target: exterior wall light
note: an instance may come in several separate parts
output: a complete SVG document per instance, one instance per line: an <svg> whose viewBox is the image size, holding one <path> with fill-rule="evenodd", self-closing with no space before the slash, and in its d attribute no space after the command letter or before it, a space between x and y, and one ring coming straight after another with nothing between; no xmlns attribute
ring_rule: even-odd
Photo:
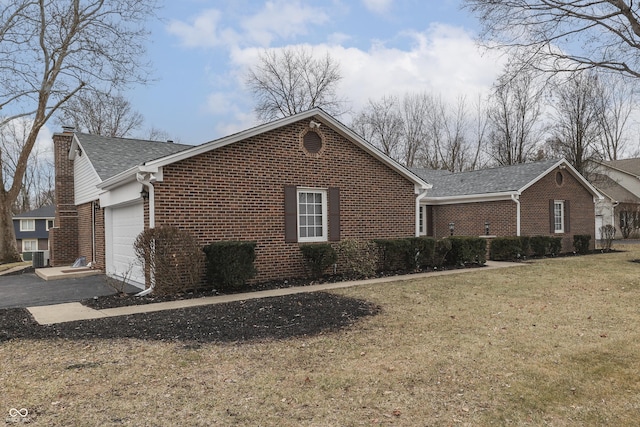
<svg viewBox="0 0 640 427"><path fill-rule="evenodd" d="M453 236L454 232L454 226L455 226L454 222L450 222L449 224L450 236Z"/></svg>
<svg viewBox="0 0 640 427"><path fill-rule="evenodd" d="M487 235L488 237L490 228L490 223L487 221L485 221L485 235Z"/></svg>
<svg viewBox="0 0 640 427"><path fill-rule="evenodd" d="M149 197L149 193L145 186L143 185L141 190L140 195L142 198L142 199L147 200Z"/></svg>

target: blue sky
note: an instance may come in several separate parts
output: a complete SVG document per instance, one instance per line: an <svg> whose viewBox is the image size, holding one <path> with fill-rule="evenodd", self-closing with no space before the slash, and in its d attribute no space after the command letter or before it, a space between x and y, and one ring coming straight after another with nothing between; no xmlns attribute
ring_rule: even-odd
<svg viewBox="0 0 640 427"><path fill-rule="evenodd" d="M501 70L501 60L476 48L473 39L477 24L467 11L461 10L459 0L227 0L167 0L159 13L161 20L152 24L148 54L153 66L155 80L147 86L135 88L124 94L145 118L145 126L163 129L175 140L183 143L198 144L256 125L251 97L243 85L244 77L264 49L303 45L320 54L328 53L340 63L342 75L339 92L350 101L352 110L357 111L370 99L385 95L425 91L439 94L451 101L462 95L472 100L487 91ZM340 119L348 124L349 116Z"/></svg>

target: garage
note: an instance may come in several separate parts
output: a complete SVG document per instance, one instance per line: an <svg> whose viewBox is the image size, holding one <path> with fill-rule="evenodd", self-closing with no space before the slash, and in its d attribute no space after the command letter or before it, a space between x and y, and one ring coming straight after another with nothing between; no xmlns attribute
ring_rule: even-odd
<svg viewBox="0 0 640 427"><path fill-rule="evenodd" d="M133 245L136 238L144 229L144 213L142 201L132 204L110 207L105 209L106 233L105 237L106 251L106 274L114 279L123 280L137 287L144 288L144 273L142 267L136 257Z"/></svg>

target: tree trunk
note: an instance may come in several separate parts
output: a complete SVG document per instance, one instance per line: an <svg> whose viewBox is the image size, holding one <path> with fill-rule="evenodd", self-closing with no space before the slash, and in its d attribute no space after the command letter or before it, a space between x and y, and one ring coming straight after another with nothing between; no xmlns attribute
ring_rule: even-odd
<svg viewBox="0 0 640 427"><path fill-rule="evenodd" d="M0 190L0 263L18 262L21 261L20 255L18 251L13 222L13 215L11 209L12 204L8 201L6 192Z"/></svg>

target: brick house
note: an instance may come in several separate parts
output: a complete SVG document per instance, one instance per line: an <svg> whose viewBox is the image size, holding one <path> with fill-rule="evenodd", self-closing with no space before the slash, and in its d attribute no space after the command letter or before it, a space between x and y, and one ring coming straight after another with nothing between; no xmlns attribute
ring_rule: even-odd
<svg viewBox="0 0 640 427"><path fill-rule="evenodd" d="M595 232L595 203L603 198L598 191L564 159L543 161L460 173L452 173L414 168L414 172L434 186L421 201L421 234L440 238L451 235L480 236L521 236L550 235L563 237L563 251L573 251L573 236L577 234L587 234L592 236L591 245L593 249Z"/></svg>
<svg viewBox="0 0 640 427"><path fill-rule="evenodd" d="M419 203L431 186L426 181L383 154L344 125L320 109L315 109L196 146L188 146L170 143L99 137L69 131L54 135L56 174L56 226L52 233L51 264L66 265L79 256L84 256L112 277L127 278L133 284L144 288L144 274L134 257L133 242L137 235L147 227L171 225L187 230L203 245L220 240L248 240L257 242L256 255L257 280L302 276L305 272L299 245L306 242L333 241L349 238L364 240L413 236L419 233Z"/></svg>

